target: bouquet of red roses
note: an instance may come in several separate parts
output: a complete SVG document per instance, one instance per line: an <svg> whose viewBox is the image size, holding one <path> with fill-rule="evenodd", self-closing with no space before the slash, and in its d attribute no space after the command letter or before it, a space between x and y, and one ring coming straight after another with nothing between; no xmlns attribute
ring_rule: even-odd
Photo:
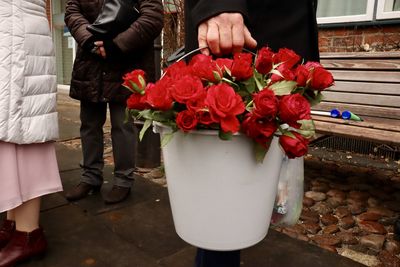
<svg viewBox="0 0 400 267"><path fill-rule="evenodd" d="M279 135L279 143L289 158L300 157L307 153L308 141L315 133L315 128L311 116L311 106L320 102L322 98L321 91L331 86L334 81L332 75L317 62L311 62L301 63L301 57L291 50L284 48L275 53L268 47L263 47L255 54L244 52L235 54L232 58L214 58L201 54L196 55L187 63L180 61L175 63L166 69L162 78L155 83L146 83L144 70L135 70L125 75L123 85L133 92L127 102L127 108L129 115L146 121L140 135L141 137L153 122L158 122L171 128L172 132L179 131L188 132L192 130L209 129L218 130L220 139L229 140L233 134L243 133L254 141L257 161L262 161L267 151L273 135ZM173 134L164 137L161 144L166 144Z"/></svg>

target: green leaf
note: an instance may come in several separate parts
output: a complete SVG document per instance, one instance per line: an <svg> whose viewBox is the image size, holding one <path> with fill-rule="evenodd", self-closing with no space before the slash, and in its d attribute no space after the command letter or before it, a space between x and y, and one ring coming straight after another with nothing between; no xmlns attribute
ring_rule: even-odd
<svg viewBox="0 0 400 267"><path fill-rule="evenodd" d="M291 94L291 93L296 86L298 84L294 81L281 81L273 84L268 88L272 89L274 91L275 95L281 96L282 95L287 95Z"/></svg>
<svg viewBox="0 0 400 267"><path fill-rule="evenodd" d="M161 147L165 147L172 139L173 135L173 131L172 133L167 133L162 136L161 143Z"/></svg>
<svg viewBox="0 0 400 267"><path fill-rule="evenodd" d="M150 120L153 119L153 111L149 109L145 109L147 110L143 110L139 112L138 117L139 118L150 119Z"/></svg>
<svg viewBox="0 0 400 267"><path fill-rule="evenodd" d="M302 125L301 126L297 131L299 133L303 136L308 139L314 136L315 134L315 125L313 120L300 120L298 121L297 122Z"/></svg>
<svg viewBox="0 0 400 267"><path fill-rule="evenodd" d="M222 79L220 75L217 71L213 71L213 75L214 77L217 81L221 81Z"/></svg>
<svg viewBox="0 0 400 267"><path fill-rule="evenodd" d="M264 79L262 74L259 73L255 71L253 75L256 85L258 90L261 91L265 86L265 84L263 82Z"/></svg>
<svg viewBox="0 0 400 267"><path fill-rule="evenodd" d="M222 140L231 140L232 138L232 133L230 132L224 132L221 130L219 130L219 138Z"/></svg>
<svg viewBox="0 0 400 267"><path fill-rule="evenodd" d="M247 80L241 83L244 87L247 92L251 94L255 92L256 88L256 84L257 82L255 78L253 77L252 77Z"/></svg>
<svg viewBox="0 0 400 267"><path fill-rule="evenodd" d="M239 88L239 85L232 81L224 77L223 79L222 77L222 81L230 85L235 88Z"/></svg>
<svg viewBox="0 0 400 267"><path fill-rule="evenodd" d="M129 81L135 92L140 93L138 94L144 95L144 91L139 88L134 82L130 81Z"/></svg>
<svg viewBox="0 0 400 267"><path fill-rule="evenodd" d="M322 101L324 96L323 95L322 93L318 91L314 91L313 94L314 94L313 97L311 97L307 94L305 95L310 103L311 106L314 106L318 104Z"/></svg>
<svg viewBox="0 0 400 267"><path fill-rule="evenodd" d="M283 78L285 77L281 74L281 72L276 69L273 69L269 72L272 74L278 75L279 76Z"/></svg>
<svg viewBox="0 0 400 267"><path fill-rule="evenodd" d="M231 71L230 69L225 66L224 65L225 72L231 77L232 76Z"/></svg>
<svg viewBox="0 0 400 267"><path fill-rule="evenodd" d="M148 119L148 120L145 121L143 126L140 132L139 136L139 140L142 141L143 138L145 133L150 126L151 126L153 121Z"/></svg>
<svg viewBox="0 0 400 267"><path fill-rule="evenodd" d="M140 74L138 77L139 83L140 81L141 88L145 88L146 86L146 82L142 76Z"/></svg>
<svg viewBox="0 0 400 267"><path fill-rule="evenodd" d="M265 147L260 144L256 142L254 143L254 147L256 162L259 163L263 163L265 156L268 151Z"/></svg>

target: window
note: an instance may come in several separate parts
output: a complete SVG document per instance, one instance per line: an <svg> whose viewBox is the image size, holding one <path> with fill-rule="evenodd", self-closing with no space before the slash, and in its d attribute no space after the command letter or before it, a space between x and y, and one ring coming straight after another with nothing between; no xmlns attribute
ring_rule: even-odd
<svg viewBox="0 0 400 267"><path fill-rule="evenodd" d="M383 1L378 1L376 18L379 19L383 19L400 18L400 0L381 0Z"/></svg>
<svg viewBox="0 0 400 267"><path fill-rule="evenodd" d="M369 21L387 19L400 18L400 0L319 0L318 2L317 19L319 24L334 23L341 23Z"/></svg>

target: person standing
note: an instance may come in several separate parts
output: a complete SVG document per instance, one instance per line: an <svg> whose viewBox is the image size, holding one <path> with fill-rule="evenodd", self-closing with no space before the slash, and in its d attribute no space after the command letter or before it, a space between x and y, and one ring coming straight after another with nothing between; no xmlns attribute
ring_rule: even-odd
<svg viewBox="0 0 400 267"><path fill-rule="evenodd" d="M44 0L31 1L27 0L18 1L1 1L0 8L0 88L0 212L7 212L7 218L0 229L0 267L10 267L22 261L44 254L47 247L47 243L43 230L39 225L40 197L47 194L62 191L62 187L56 157L54 141L58 136L58 122L56 108L56 87L55 62L52 39L46 14L46 4Z"/></svg>
<svg viewBox="0 0 400 267"><path fill-rule="evenodd" d="M80 183L66 193L66 198L71 201L82 199L92 192L98 192L103 182L103 126L106 120L107 105L110 111L112 147L115 165L114 172L114 185L104 198L106 204L118 203L126 199L130 192L133 183L135 140L133 123L124 123L125 116L126 100L130 96L130 91L121 86L123 75L131 70L139 68L144 70L148 74L147 78L152 81L155 77L153 40L160 34L163 24L163 9L161 0L139 0L138 5L140 17L125 30L112 39L102 39L93 35L87 30L87 26L95 21L101 10L103 0L96 1L84 0L69 0L66 5L65 22L72 35L78 43L77 53L73 68L70 90L70 96L81 101L80 106L80 116L81 122L80 133L82 144L83 160L81 166L83 170Z"/></svg>
<svg viewBox="0 0 400 267"><path fill-rule="evenodd" d="M265 0L261 1L253 0L220 0L216 1L200 0L185 0L185 49L186 53L198 48L205 48L200 51L206 55L211 54L218 56L241 52L243 48L254 49L267 46L276 51L280 48L292 49L306 60L319 61L318 39L316 17L317 0ZM240 267L240 250L230 251L215 251L199 248L195 260L195 267Z"/></svg>

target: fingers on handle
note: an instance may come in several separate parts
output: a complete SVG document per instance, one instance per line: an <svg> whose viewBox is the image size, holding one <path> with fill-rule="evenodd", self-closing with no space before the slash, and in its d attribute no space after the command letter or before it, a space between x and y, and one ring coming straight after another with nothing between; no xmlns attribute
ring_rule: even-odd
<svg viewBox="0 0 400 267"><path fill-rule="evenodd" d="M203 23L199 25L198 32L198 46L201 47L206 47L208 46L207 41L207 33L208 27L206 23ZM201 52L202 54L209 55L210 53L208 48L204 48L206 49L202 49Z"/></svg>
<svg viewBox="0 0 400 267"><path fill-rule="evenodd" d="M252 49L256 48L257 44L257 42L252 36L250 32L246 26L244 26L244 45L249 48Z"/></svg>
<svg viewBox="0 0 400 267"><path fill-rule="evenodd" d="M216 23L210 22L209 24L208 22L207 38L206 36L207 44L208 46L211 51L212 54L219 55L221 54L220 43L220 38L218 25Z"/></svg>
<svg viewBox="0 0 400 267"><path fill-rule="evenodd" d="M232 52L234 53L241 52L245 43L244 29L244 25L242 24L234 24L231 30L232 32Z"/></svg>

